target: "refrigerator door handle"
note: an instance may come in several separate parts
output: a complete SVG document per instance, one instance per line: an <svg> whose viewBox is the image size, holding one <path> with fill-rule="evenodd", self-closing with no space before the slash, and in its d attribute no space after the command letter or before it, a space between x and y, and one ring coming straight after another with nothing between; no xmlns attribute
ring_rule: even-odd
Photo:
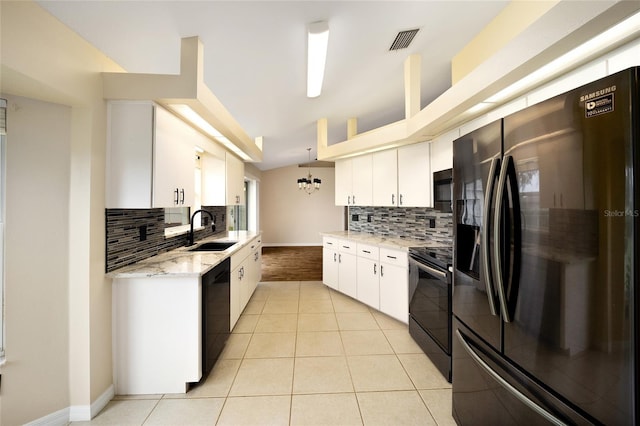
<svg viewBox="0 0 640 426"><path fill-rule="evenodd" d="M502 273L502 258L500 250L501 246L500 242L501 238L502 207L509 166L513 163L513 156L506 156L501 167L497 190L493 224L494 249L493 254L495 270L495 282L504 322L511 322L510 314L507 308L506 298Z"/></svg>
<svg viewBox="0 0 640 426"><path fill-rule="evenodd" d="M552 424L560 426L564 426L567 424L533 401L513 386L507 381L501 377L499 373L492 369L480 356L476 354L472 347L468 344L465 338L458 328L456 330L456 334L460 342L465 350L478 365L488 374L511 394L531 409L543 417Z"/></svg>
<svg viewBox="0 0 640 426"><path fill-rule="evenodd" d="M491 203L494 192L496 176L500 167L500 158L493 158L490 167L489 175L485 191L485 200L483 208L484 230L481 241L481 249L485 283L487 287L487 295L490 311L493 316L497 316L498 314L494 297L494 289L490 271L491 271L489 258L490 250L490 218Z"/></svg>

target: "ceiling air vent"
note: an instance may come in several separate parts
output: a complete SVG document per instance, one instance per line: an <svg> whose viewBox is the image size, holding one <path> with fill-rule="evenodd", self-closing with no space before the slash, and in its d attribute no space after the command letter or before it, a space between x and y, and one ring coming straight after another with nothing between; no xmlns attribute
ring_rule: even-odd
<svg viewBox="0 0 640 426"><path fill-rule="evenodd" d="M412 41L419 30L420 29L415 29L409 30L399 32L395 38L389 49L391 51L407 48Z"/></svg>

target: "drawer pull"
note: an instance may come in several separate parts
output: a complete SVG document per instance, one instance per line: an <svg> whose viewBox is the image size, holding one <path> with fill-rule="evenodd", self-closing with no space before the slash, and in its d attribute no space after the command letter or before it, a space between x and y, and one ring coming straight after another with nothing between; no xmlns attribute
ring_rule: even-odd
<svg viewBox="0 0 640 426"><path fill-rule="evenodd" d="M350 249L350 246L344 246L343 244L343 248L348 249Z"/></svg>
<svg viewBox="0 0 640 426"><path fill-rule="evenodd" d="M397 259L397 257L396 256L392 256L388 255L385 257L392 259Z"/></svg>
<svg viewBox="0 0 640 426"><path fill-rule="evenodd" d="M367 250L362 250L364 253L371 254L371 252Z"/></svg>

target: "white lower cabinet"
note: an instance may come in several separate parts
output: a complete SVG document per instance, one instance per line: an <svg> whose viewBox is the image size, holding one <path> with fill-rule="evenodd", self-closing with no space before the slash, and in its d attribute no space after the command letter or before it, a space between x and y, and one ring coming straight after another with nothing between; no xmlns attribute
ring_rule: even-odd
<svg viewBox="0 0 640 426"><path fill-rule="evenodd" d="M261 266L262 262L262 248L261 239L259 236L251 245L252 249L251 260L251 296L256 289L258 282L262 281L261 280L262 274Z"/></svg>
<svg viewBox="0 0 640 426"><path fill-rule="evenodd" d="M379 280L380 286L380 311L407 324L408 322L409 299L408 292L408 256L407 252L387 249L380 249L380 276Z"/></svg>
<svg viewBox="0 0 640 426"><path fill-rule="evenodd" d="M202 375L201 358L201 277L171 277L114 279L112 284L113 306L113 338L114 384L116 394L138 394L183 393L187 391L187 383L199 381Z"/></svg>
<svg viewBox="0 0 640 426"><path fill-rule="evenodd" d="M378 247L364 244L357 244L357 299L362 302L378 310L380 306L379 272Z"/></svg>
<svg viewBox="0 0 640 426"><path fill-rule="evenodd" d="M323 237L323 283L330 287L354 298L356 297L357 288L356 277L357 264L356 259L356 244L347 240L338 239L329 237Z"/></svg>
<svg viewBox="0 0 640 426"><path fill-rule="evenodd" d="M408 320L408 252L404 250L396 250L384 247L331 237L325 236L323 240L323 283L330 287L407 324Z"/></svg>
<svg viewBox="0 0 640 426"><path fill-rule="evenodd" d="M332 248L323 247L323 283L333 289L338 290L339 286L338 277L338 252Z"/></svg>
<svg viewBox="0 0 640 426"><path fill-rule="evenodd" d="M239 318L240 314L240 300L241 298L240 293L241 289L242 265L238 265L236 268L231 271L230 288L230 331L232 331Z"/></svg>
<svg viewBox="0 0 640 426"><path fill-rule="evenodd" d="M240 316L254 292L261 275L261 238L257 237L234 254L231 258L230 301L230 331L232 331Z"/></svg>
<svg viewBox="0 0 640 426"><path fill-rule="evenodd" d="M357 272L357 264L355 255L347 252L338 252L339 286L339 291L353 298L357 298L357 284L356 280Z"/></svg>

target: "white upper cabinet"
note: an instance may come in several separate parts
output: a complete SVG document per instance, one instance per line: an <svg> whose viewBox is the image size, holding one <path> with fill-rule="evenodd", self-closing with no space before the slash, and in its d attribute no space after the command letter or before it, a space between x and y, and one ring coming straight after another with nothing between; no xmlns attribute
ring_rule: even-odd
<svg viewBox="0 0 640 426"><path fill-rule="evenodd" d="M439 171L450 169L453 167L453 141L459 137L459 130L455 129L438 137L431 142L430 156L431 172L433 173Z"/></svg>
<svg viewBox="0 0 640 426"><path fill-rule="evenodd" d="M357 157L335 161L335 205L356 205L365 206L372 205L372 158L370 154Z"/></svg>
<svg viewBox="0 0 640 426"><path fill-rule="evenodd" d="M343 160L339 160L335 162L335 204L341 206L351 205L352 189L353 184L352 169L352 159L345 159Z"/></svg>
<svg viewBox="0 0 640 426"><path fill-rule="evenodd" d="M195 141L199 133L179 119L151 102L109 102L108 109L107 182L106 208L147 208L189 206L194 202Z"/></svg>
<svg viewBox="0 0 640 426"><path fill-rule="evenodd" d="M352 158L353 191L352 200L352 205L365 206L372 205L372 157L370 154Z"/></svg>
<svg viewBox="0 0 640 426"><path fill-rule="evenodd" d="M402 147L397 149L398 161L398 206L403 207L432 207L431 195L432 179L430 164L430 156L429 143L425 142Z"/></svg>
<svg viewBox="0 0 640 426"><path fill-rule="evenodd" d="M388 206L395 207L398 203L398 174L397 153L396 149L377 152L372 154L373 172L373 206Z"/></svg>
<svg viewBox="0 0 640 426"><path fill-rule="evenodd" d="M234 156L228 153L223 153L223 157L206 152L201 155L202 185L202 206L209 206L243 205L245 203L244 184L244 163Z"/></svg>
<svg viewBox="0 0 640 426"><path fill-rule="evenodd" d="M153 190L153 207L191 206L194 202L194 196L195 180L194 176L195 166L195 143L199 135L197 131L164 109L155 107L155 132Z"/></svg>
<svg viewBox="0 0 640 426"><path fill-rule="evenodd" d="M233 155L227 152L226 157L226 205L245 205L244 182L244 162Z"/></svg>
<svg viewBox="0 0 640 426"><path fill-rule="evenodd" d="M202 175L201 202L202 206L226 206L226 166L224 157L223 159L206 152L201 155L201 171Z"/></svg>
<svg viewBox="0 0 640 426"><path fill-rule="evenodd" d="M430 162L430 144L426 142L336 161L335 166L335 205L419 207L432 207L431 188L432 182Z"/></svg>

